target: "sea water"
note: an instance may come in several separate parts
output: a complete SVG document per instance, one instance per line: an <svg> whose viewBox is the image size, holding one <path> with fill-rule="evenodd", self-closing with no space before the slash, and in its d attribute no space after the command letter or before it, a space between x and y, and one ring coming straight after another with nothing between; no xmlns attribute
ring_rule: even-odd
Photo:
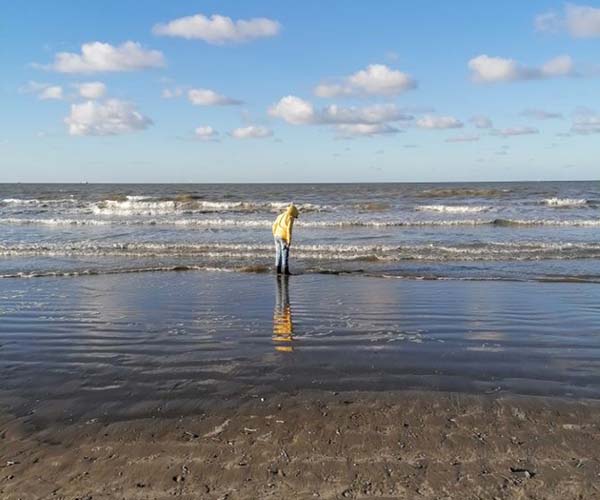
<svg viewBox="0 0 600 500"><path fill-rule="evenodd" d="M272 267L274 249L270 227L275 217L292 201L299 209L291 255L293 272L302 273L359 273L394 278L579 281L600 281L600 182L547 182L436 184L178 184L0 184L0 277L19 277L162 271L205 270L264 272Z"/></svg>

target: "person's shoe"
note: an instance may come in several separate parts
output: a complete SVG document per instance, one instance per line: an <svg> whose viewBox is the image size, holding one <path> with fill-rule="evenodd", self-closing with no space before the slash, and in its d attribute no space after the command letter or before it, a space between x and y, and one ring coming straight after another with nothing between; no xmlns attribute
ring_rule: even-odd
<svg viewBox="0 0 600 500"><path fill-rule="evenodd" d="M281 266L277 266L276 271L276 272L278 275L282 273Z"/></svg>
<svg viewBox="0 0 600 500"><path fill-rule="evenodd" d="M291 274L288 267L286 267L283 272L283 274L287 276L291 275Z"/></svg>

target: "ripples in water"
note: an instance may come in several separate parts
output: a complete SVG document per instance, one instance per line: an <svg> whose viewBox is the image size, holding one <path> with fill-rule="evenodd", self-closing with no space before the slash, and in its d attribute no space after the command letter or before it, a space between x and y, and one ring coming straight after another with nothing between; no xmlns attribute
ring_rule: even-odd
<svg viewBox="0 0 600 500"><path fill-rule="evenodd" d="M259 392L290 391L303 388L385 390L420 388L481 392L492 391L600 398L600 289L593 285L492 282L412 281L311 275L277 279L273 276L213 273L157 274L102 276L77 279L9 280L0 281L0 371L3 379L2 398L16 412L36 410L40 418L63 418L74 415L126 417L159 410L179 414L215 402Z"/></svg>

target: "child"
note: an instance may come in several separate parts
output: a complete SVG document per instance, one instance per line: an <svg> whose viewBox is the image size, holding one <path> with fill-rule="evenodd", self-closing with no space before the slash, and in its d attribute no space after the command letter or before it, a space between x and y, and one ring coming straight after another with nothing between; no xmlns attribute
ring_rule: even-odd
<svg viewBox="0 0 600 500"><path fill-rule="evenodd" d="M272 230L275 241L276 251L276 261L277 273L281 274L283 269L284 275L289 275L289 249L292 239L292 229L294 220L298 218L299 212L292 202L285 212L279 215L272 226Z"/></svg>

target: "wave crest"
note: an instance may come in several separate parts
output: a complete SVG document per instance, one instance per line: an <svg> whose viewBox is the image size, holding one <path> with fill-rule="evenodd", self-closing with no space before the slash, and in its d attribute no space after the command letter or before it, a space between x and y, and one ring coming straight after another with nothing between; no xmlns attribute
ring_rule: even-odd
<svg viewBox="0 0 600 500"><path fill-rule="evenodd" d="M416 211L427 211L445 213L463 214L464 213L479 213L488 211L493 208L489 206L457 205L445 205L439 204L437 205L421 205L416 207Z"/></svg>
<svg viewBox="0 0 600 500"><path fill-rule="evenodd" d="M561 208L567 208L582 207L588 205L588 200L584 198L563 198L553 197L551 198L544 199L544 202L547 206Z"/></svg>

